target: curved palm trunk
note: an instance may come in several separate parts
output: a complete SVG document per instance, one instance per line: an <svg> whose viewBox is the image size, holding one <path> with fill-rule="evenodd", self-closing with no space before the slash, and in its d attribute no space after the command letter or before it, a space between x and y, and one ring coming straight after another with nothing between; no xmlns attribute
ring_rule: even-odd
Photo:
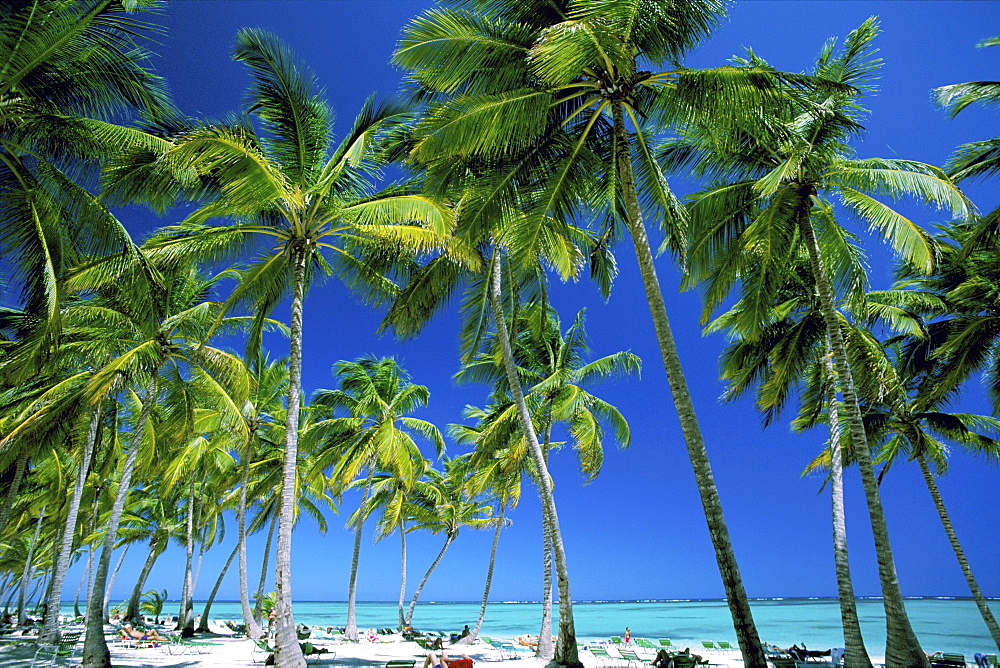
<svg viewBox="0 0 1000 668"><path fill-rule="evenodd" d="M922 452L916 456L924 479L942 523L974 599L997 647L1000 649L1000 627L992 613L973 574L963 549L959 541L935 480L925 456Z"/></svg>
<svg viewBox="0 0 1000 668"><path fill-rule="evenodd" d="M93 565L93 557L94 553L92 549L88 551L87 563L81 576L74 599L74 618L78 619L82 617L82 613L79 606L80 596L84 589L85 584L87 584Z"/></svg>
<svg viewBox="0 0 1000 668"><path fill-rule="evenodd" d="M134 623L138 622L140 614L140 601L143 589L150 573L158 558L166 546L167 539L165 535L161 537L155 534L150 542L150 549L141 571L134 586L125 612L124 619Z"/></svg>
<svg viewBox="0 0 1000 668"><path fill-rule="evenodd" d="M41 529L45 514L45 510L47 506L43 506L39 513L34 533L26 557L18 594L17 611L18 626L26 624L26 618L25 603L26 599L25 595L29 580L34 553L40 535Z"/></svg>
<svg viewBox="0 0 1000 668"><path fill-rule="evenodd" d="M406 582L407 566L407 553L404 527L402 522L399 522L398 529L400 537L401 553L401 580L398 603L398 626L399 630L405 629L404 608L404 603Z"/></svg>
<svg viewBox="0 0 1000 668"><path fill-rule="evenodd" d="M301 393L303 307L306 272L306 249L302 241L290 246L291 259L294 272L290 332L289 380L281 496L277 540L275 585L276 589L275 606L275 668L301 668L306 665L297 637L292 607L291 572L291 543L296 503L296 481L298 433Z"/></svg>
<svg viewBox="0 0 1000 668"><path fill-rule="evenodd" d="M349 582L349 593L347 615L347 622L344 635L345 639L351 642L357 642L359 638L356 616L356 604L358 569L364 520L361 516L355 534L353 549L351 572ZM369 465L369 472L359 508L362 513L370 493L374 471L373 467Z"/></svg>
<svg viewBox="0 0 1000 668"><path fill-rule="evenodd" d="M192 573L194 533L193 529L194 519L195 489L193 480L189 485L188 505L186 523L185 558L182 593L176 630L190 628L193 632L194 625L192 600L193 596L193 584Z"/></svg>
<svg viewBox="0 0 1000 668"><path fill-rule="evenodd" d="M628 216L628 226L637 258L657 340L685 443L695 476L700 497L744 663L747 668L766 668L766 659L753 618L725 519L704 441L671 330L636 192L622 105L617 102L613 106L617 165Z"/></svg>
<svg viewBox="0 0 1000 668"><path fill-rule="evenodd" d="M266 584L266 577L273 539L278 517L275 515L271 520L266 541L259 583L255 598L254 614L254 618L259 625L262 618L262 607L264 592Z"/></svg>
<svg viewBox="0 0 1000 668"><path fill-rule="evenodd" d="M15 472L5 497L3 507L0 511L0 531L4 528L8 522L13 509L13 504L18 495L23 477L26 470L29 458L27 450L24 450L18 457L15 464Z"/></svg>
<svg viewBox="0 0 1000 668"><path fill-rule="evenodd" d="M132 544L127 544L122 551L117 562L108 579L102 603L103 617L104 623L109 622L109 612L110 598L114 583L129 550Z"/></svg>
<svg viewBox="0 0 1000 668"><path fill-rule="evenodd" d="M157 369L154 369L143 402L141 413L136 424L125 455L116 496L109 519L95 576L93 593L88 599L86 619L86 633L81 666L88 668L111 668L110 653L104 637L103 627L105 619L105 594L108 572L122 514L131 485L131 480L139 448L145 433L146 424L153 404L156 398L156 377Z"/></svg>
<svg viewBox="0 0 1000 668"><path fill-rule="evenodd" d="M449 547L458 534L458 530L453 533L449 533L444 544L434 560L426 572L415 590L408 607L403 626L411 624L414 611L417 601L422 590L430 576L439 564Z"/></svg>
<svg viewBox="0 0 1000 668"><path fill-rule="evenodd" d="M497 524L492 542L490 556L482 600L479 613L474 627L466 637L459 640L457 644L472 644L476 639L481 629L484 620L490 592L500 534L503 528L505 520L506 500L504 497L499 503Z"/></svg>
<svg viewBox="0 0 1000 668"><path fill-rule="evenodd" d="M540 445L517 377L510 340L500 300L500 260L495 256L492 271L490 299L499 341L501 345L504 367L514 403L517 408L521 427L530 445L532 456L539 471L538 485L543 508L543 519L547 525L553 549L559 593L559 639L553 660L560 665L577 667L582 666L577 649L568 570L564 546L562 541L551 482L544 459L544 454Z"/></svg>
<svg viewBox="0 0 1000 668"><path fill-rule="evenodd" d="M828 406L831 458L831 489L834 556L839 602L845 642L844 668L873 668L861 632L849 564L847 542L843 482L843 462L833 363L828 340L824 362L826 378L825 399Z"/></svg>
<svg viewBox="0 0 1000 668"><path fill-rule="evenodd" d="M238 529L239 576L240 600L244 623L247 629L247 635L253 639L259 639L263 634L263 630L254 617L249 601L246 555L246 525L247 487L249 479L250 462L252 454L253 434L252 430L248 437L242 463L239 502L237 515ZM204 615L203 620L208 616Z"/></svg>
<svg viewBox="0 0 1000 668"><path fill-rule="evenodd" d="M545 521L543 511L542 541L543 545L543 580L542 617L535 654L536 657L545 660L551 660L554 653L552 638L553 582L552 583L553 558L551 538L547 529L548 525ZM548 459L552 425L550 420L546 426L545 441L543 451L546 467L549 463Z"/></svg>
<svg viewBox="0 0 1000 668"><path fill-rule="evenodd" d="M84 488L89 471L91 458L100 424L101 412L99 404L91 416L83 451L81 457L75 484L68 508L66 522L63 530L59 555L53 574L48 602L49 609L57 612L47 616L45 626L41 633L40 642L52 642L57 638L59 625L58 614L62 598L62 592L73 551L72 547L76 531L80 505Z"/></svg>
<svg viewBox="0 0 1000 668"><path fill-rule="evenodd" d="M887 626L886 666L920 666L927 668L929 663L913 631L906 612L898 580L884 514L852 375L836 311L832 286L826 274L818 243L809 220L809 197L812 193L806 192L797 218L800 231L808 250L814 278L819 296L822 313L835 362L854 454L860 471L874 537Z"/></svg>
<svg viewBox="0 0 1000 668"><path fill-rule="evenodd" d="M239 551L239 544L234 548L223 567L217 580L207 600L203 611L201 617L200 623L195 630L197 632L210 632L209 623L209 617L210 611L225 576L228 570Z"/></svg>

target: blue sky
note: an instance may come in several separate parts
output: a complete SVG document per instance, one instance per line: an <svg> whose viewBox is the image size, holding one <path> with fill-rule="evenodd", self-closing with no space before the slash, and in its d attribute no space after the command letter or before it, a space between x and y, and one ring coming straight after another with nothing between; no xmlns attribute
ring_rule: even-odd
<svg viewBox="0 0 1000 668"><path fill-rule="evenodd" d="M721 597L723 592L691 472L666 385L630 247L618 248L620 276L607 303L588 282L553 285L553 298L566 324L584 307L594 357L628 349L644 359L642 378L609 383L593 391L619 407L632 425L633 446L622 453L609 444L602 474L585 486L571 452L556 453L552 465L574 599ZM977 49L974 44L998 33L999 2L871 2L755 0L734 4L730 21L686 60L692 66L716 66L748 46L781 70L805 71L827 37L845 35L872 14L881 16L882 34L876 42L885 61L878 95L869 99L868 133L856 146L861 157L903 157L941 165L958 143L996 135L996 112L972 107L952 121L929 103L932 87L963 81L996 78L1000 71L1000 48ZM748 593L752 596L835 596L828 494L820 492L821 479L799 474L823 445L823 434L791 435L785 420L764 431L750 401L722 405L716 360L725 343L721 335L703 336L698 325L699 296L677 293L678 274L665 256L657 265ZM259 27L278 33L315 71L343 130L371 92L388 97L397 92L402 73L388 63L402 25L432 3L406 0L172 1L158 21L168 29L157 48L156 68L167 78L183 112L212 118L239 109L248 80L242 66L231 61L230 46L239 27ZM336 361L370 353L396 356L415 381L431 388L431 403L419 416L441 425L459 421L464 404L485 404L487 388L454 385L451 378L457 368L457 324L452 312L439 317L418 339L404 344L373 336L381 315L359 305L334 281L312 289L305 306L305 388L334 387L330 369ZM902 589L906 595L965 595L969 594L916 466L899 465L881 486ZM1000 550L995 490L998 482L997 467L957 452L939 486L985 593L1000 596ZM297 599L346 600L351 534L342 526L357 500L348 497L325 536L307 519L294 531L293 594ZM538 599L541 590L540 517L534 491L527 488L502 539L492 597L497 600ZM424 600L479 600L492 535L465 530L423 593ZM848 531L856 593L879 594L876 566L857 471L848 472ZM373 545L370 530L362 550L359 599L392 601L398 592L399 552L395 536ZM162 559L146 586L179 594L183 553L175 546ZM410 590L442 544L440 536L410 536ZM205 555L196 596L205 598L236 536L233 521L224 544ZM870 247L873 286L887 287L890 257L873 239ZM145 556L136 545L117 580L115 597L125 595ZM155 225L172 223L129 208L122 220L140 238ZM967 188L984 211L997 206L996 181ZM969 386L963 409L987 412L980 386ZM926 227L942 221L935 211L911 207L906 210ZM220 598L238 597L236 571L227 576ZM250 570L260 563L263 536L251 538Z"/></svg>

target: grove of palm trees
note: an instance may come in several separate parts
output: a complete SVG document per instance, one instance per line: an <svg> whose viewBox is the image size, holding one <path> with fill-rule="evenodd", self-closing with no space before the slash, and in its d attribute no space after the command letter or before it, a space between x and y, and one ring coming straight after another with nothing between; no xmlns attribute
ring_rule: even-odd
<svg viewBox="0 0 1000 668"><path fill-rule="evenodd" d="M384 0L300 1L13 0L0 6L0 598L14 625L52 643L69 616L84 624L82 666L112 666L105 625L162 616L178 631L208 633L216 602L236 601L249 637L269 636L275 666L305 666L296 603L345 600L344 640L364 640L356 609L366 601L391 601L396 611L383 626L416 628L429 601L471 601L479 606L466 644L487 631L497 601L538 601L523 631L539 635L535 657L564 667L587 663L574 602L719 599L744 667L767 668L769 619L753 601L762 597L831 597L846 668L926 666L933 651L912 619L910 597L965 597L982 651L1000 651L996 479L1000 442L1000 339L997 326L998 38L988 19L999 3L728 2L721 0ZM859 618L858 597L878 597L878 622Z"/></svg>

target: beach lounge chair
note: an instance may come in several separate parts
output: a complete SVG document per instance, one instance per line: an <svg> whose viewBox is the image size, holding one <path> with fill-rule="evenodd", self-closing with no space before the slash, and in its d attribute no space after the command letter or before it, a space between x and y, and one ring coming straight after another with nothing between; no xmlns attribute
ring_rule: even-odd
<svg viewBox="0 0 1000 668"><path fill-rule="evenodd" d="M55 643L40 644L37 649L31 665L32 667L46 665L55 665L62 660L72 661L76 646L82 634L80 631L63 632Z"/></svg>
<svg viewBox="0 0 1000 668"><path fill-rule="evenodd" d="M955 653L937 653L929 658L932 668L966 668L967 664L964 655Z"/></svg>
<svg viewBox="0 0 1000 668"><path fill-rule="evenodd" d="M607 665L613 662L613 659L605 647L591 644L588 649L597 661L597 665Z"/></svg>
<svg viewBox="0 0 1000 668"><path fill-rule="evenodd" d="M704 649L708 651L713 652L717 649L713 641L700 641Z"/></svg>
<svg viewBox="0 0 1000 668"><path fill-rule="evenodd" d="M618 636L614 636L610 637L610 643L614 645L621 645L622 643L622 638Z"/></svg>
<svg viewBox="0 0 1000 668"><path fill-rule="evenodd" d="M660 648L666 649L670 651L676 648L672 645L671 639L667 638L660 638L658 641Z"/></svg>
<svg viewBox="0 0 1000 668"><path fill-rule="evenodd" d="M640 666L645 662L636 654L634 650L628 649L620 646L616 649L627 667L633 665Z"/></svg>
<svg viewBox="0 0 1000 668"><path fill-rule="evenodd" d="M394 659L386 662L384 668L414 668L417 660Z"/></svg>
<svg viewBox="0 0 1000 668"><path fill-rule="evenodd" d="M716 641L716 645L719 650L724 650L728 651L733 649L729 641Z"/></svg>

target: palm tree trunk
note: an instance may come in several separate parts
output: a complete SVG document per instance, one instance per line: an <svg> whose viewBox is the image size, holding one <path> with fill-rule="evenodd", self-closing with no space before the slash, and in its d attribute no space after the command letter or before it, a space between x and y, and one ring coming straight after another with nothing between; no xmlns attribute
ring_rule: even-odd
<svg viewBox="0 0 1000 668"><path fill-rule="evenodd" d="M25 601L26 599L25 594L28 583L35 550L39 539L42 524L44 519L46 506L43 506L39 513L34 533L26 557L21 579L18 596L17 611L17 622L19 626L26 624Z"/></svg>
<svg viewBox="0 0 1000 668"><path fill-rule="evenodd" d="M542 539L543 575L542 617L535 654L536 657L547 661L553 659L554 651L552 639L553 583L552 579L553 565L553 558L551 538L548 529L549 525L544 518L544 504L543 507ZM551 437L552 422L550 418L546 425L543 453L546 466L548 468ZM549 414L551 414L551 401L549 407Z"/></svg>
<svg viewBox="0 0 1000 668"><path fill-rule="evenodd" d="M266 541L259 583L255 598L254 614L254 618L260 625L262 618L262 607L264 592L266 585L266 578L273 539L278 518L277 513L271 520Z"/></svg>
<svg viewBox="0 0 1000 668"><path fill-rule="evenodd" d="M725 519L704 441L673 337L642 216L635 185L621 102L615 102L613 106L616 155L622 194L625 200L629 227L660 351L675 407L695 477L738 641L746 668L766 668L766 659L753 618Z"/></svg>
<svg viewBox="0 0 1000 668"><path fill-rule="evenodd" d="M193 631L193 609L192 605L193 591L192 569L194 534L193 530L195 489L193 479L189 484L186 524L185 555L185 566L183 574L183 583L178 620L174 630L189 628Z"/></svg>
<svg viewBox="0 0 1000 668"><path fill-rule="evenodd" d="M808 251L828 337L834 357L854 454L859 466L874 537L887 626L886 664L889 668L917 666L927 668L929 663L912 629L905 608L898 580L884 514L852 375L835 306L833 288L826 274L819 247L809 219L809 193L804 193L805 202L798 214L798 225Z"/></svg>
<svg viewBox="0 0 1000 668"><path fill-rule="evenodd" d="M114 583L129 550L131 544L127 544L122 551L117 562L108 579L102 603L103 617L104 624L109 621L109 610L110 598L113 588Z"/></svg>
<svg viewBox="0 0 1000 668"><path fill-rule="evenodd" d="M404 604L407 569L407 554L404 525L401 521L397 527L400 536L401 554L401 579L398 603L398 625L400 632L405 626L404 611Z"/></svg>
<svg viewBox="0 0 1000 668"><path fill-rule="evenodd" d="M88 551L87 563L81 575L75 595L73 607L74 611L74 618L78 619L82 617L82 613L79 606L80 597L86 583L93 564L93 551L92 549Z"/></svg>
<svg viewBox="0 0 1000 668"><path fill-rule="evenodd" d="M582 666L577 649L568 570L550 477L544 460L544 456L535 431L516 372L510 340L500 299L500 281L501 275L500 258L495 256L493 260L490 299L495 323L503 357L504 367L514 403L517 408L521 427L529 443L532 456L538 469L538 485L544 511L543 517L547 522L551 538L556 569L559 595L559 641L555 651L554 662L560 665L577 667Z"/></svg>
<svg viewBox="0 0 1000 668"><path fill-rule="evenodd" d="M974 599L997 647L1000 651L1000 627L993 615L974 576L963 549L959 541L935 480L927 462L925 455L921 452L916 456L926 484L947 535Z"/></svg>
<svg viewBox="0 0 1000 668"><path fill-rule="evenodd" d="M159 535L154 534L150 542L150 548L146 559L134 586L125 612L124 619L133 623L139 622L140 608L140 601L143 589L150 573L158 558L166 546L166 534L161 539Z"/></svg>
<svg viewBox="0 0 1000 668"><path fill-rule="evenodd" d="M9 519L13 509L14 501L17 498L22 480L27 467L29 454L26 448L18 457L15 464L15 470L14 475L7 493L4 498L4 504L0 516L0 531L5 527Z"/></svg>
<svg viewBox="0 0 1000 668"><path fill-rule="evenodd" d="M299 416L301 397L303 308L306 273L307 249L303 240L290 246L291 261L293 268L293 295L291 308L288 400L287 405L284 455L276 557L275 588L275 668L302 668L306 665L297 637L292 607L291 572L291 541L296 506L296 483Z"/></svg>
<svg viewBox="0 0 1000 668"><path fill-rule="evenodd" d="M125 454L117 491L108 522L95 577L93 596L88 598L86 621L86 633L81 666L88 668L111 668L110 654L104 635L105 606L104 602L107 577L112 554L114 549L121 517L131 485L131 480L140 445L145 435L145 430L152 406L156 399L156 377L157 369L153 369L143 402L142 409Z"/></svg>
<svg viewBox="0 0 1000 668"><path fill-rule="evenodd" d="M83 451L81 455L76 481L70 501L61 540L62 544L53 573L49 603L50 610L58 611L61 603L63 587L72 556L80 505L86 480L89 474L91 458L101 420L101 410L98 404L91 415ZM45 626L40 635L40 642L53 642L58 636L59 623L57 614L48 616Z"/></svg>
<svg viewBox="0 0 1000 668"><path fill-rule="evenodd" d="M370 464L369 471L359 508L361 514L355 534L352 557L352 564L349 582L349 595L347 613L347 623L344 634L345 640L356 643L359 639L356 616L356 603L358 570L364 520L363 516L365 505L370 494L374 472L374 468Z"/></svg>
<svg viewBox="0 0 1000 668"><path fill-rule="evenodd" d="M498 515L497 522L492 543L490 556L482 600L477 620L474 627L468 635L460 640L458 644L472 644L476 639L481 629L485 616L488 603L495 563L496 554L498 546L500 535L505 523L506 498L502 498L498 503Z"/></svg>
<svg viewBox="0 0 1000 668"><path fill-rule="evenodd" d="M404 627L411 624L414 610L421 591L432 573L439 564L449 547L459 532L448 533L447 539L415 590L408 607L405 619Z"/></svg>
<svg viewBox="0 0 1000 668"><path fill-rule="evenodd" d="M200 623L194 631L203 633L210 631L209 624L209 616L212 605L228 570L239 551L239 543L231 553L224 566L206 602L201 618Z"/></svg>
<svg viewBox="0 0 1000 668"><path fill-rule="evenodd" d="M239 578L240 600L244 623L246 626L248 638L259 639L263 634L263 630L254 617L249 601L247 574L246 543L246 526L247 488L249 481L249 472L252 455L252 447L254 436L252 429L248 436L242 463L239 502L237 517L238 525Z"/></svg>
<svg viewBox="0 0 1000 668"><path fill-rule="evenodd" d="M828 339L826 345L827 353L824 357L825 377L825 398L828 406L831 460L831 488L834 559L845 644L844 668L873 668L864 642L858 616L848 556L843 481L843 462L839 419L832 354Z"/></svg>

